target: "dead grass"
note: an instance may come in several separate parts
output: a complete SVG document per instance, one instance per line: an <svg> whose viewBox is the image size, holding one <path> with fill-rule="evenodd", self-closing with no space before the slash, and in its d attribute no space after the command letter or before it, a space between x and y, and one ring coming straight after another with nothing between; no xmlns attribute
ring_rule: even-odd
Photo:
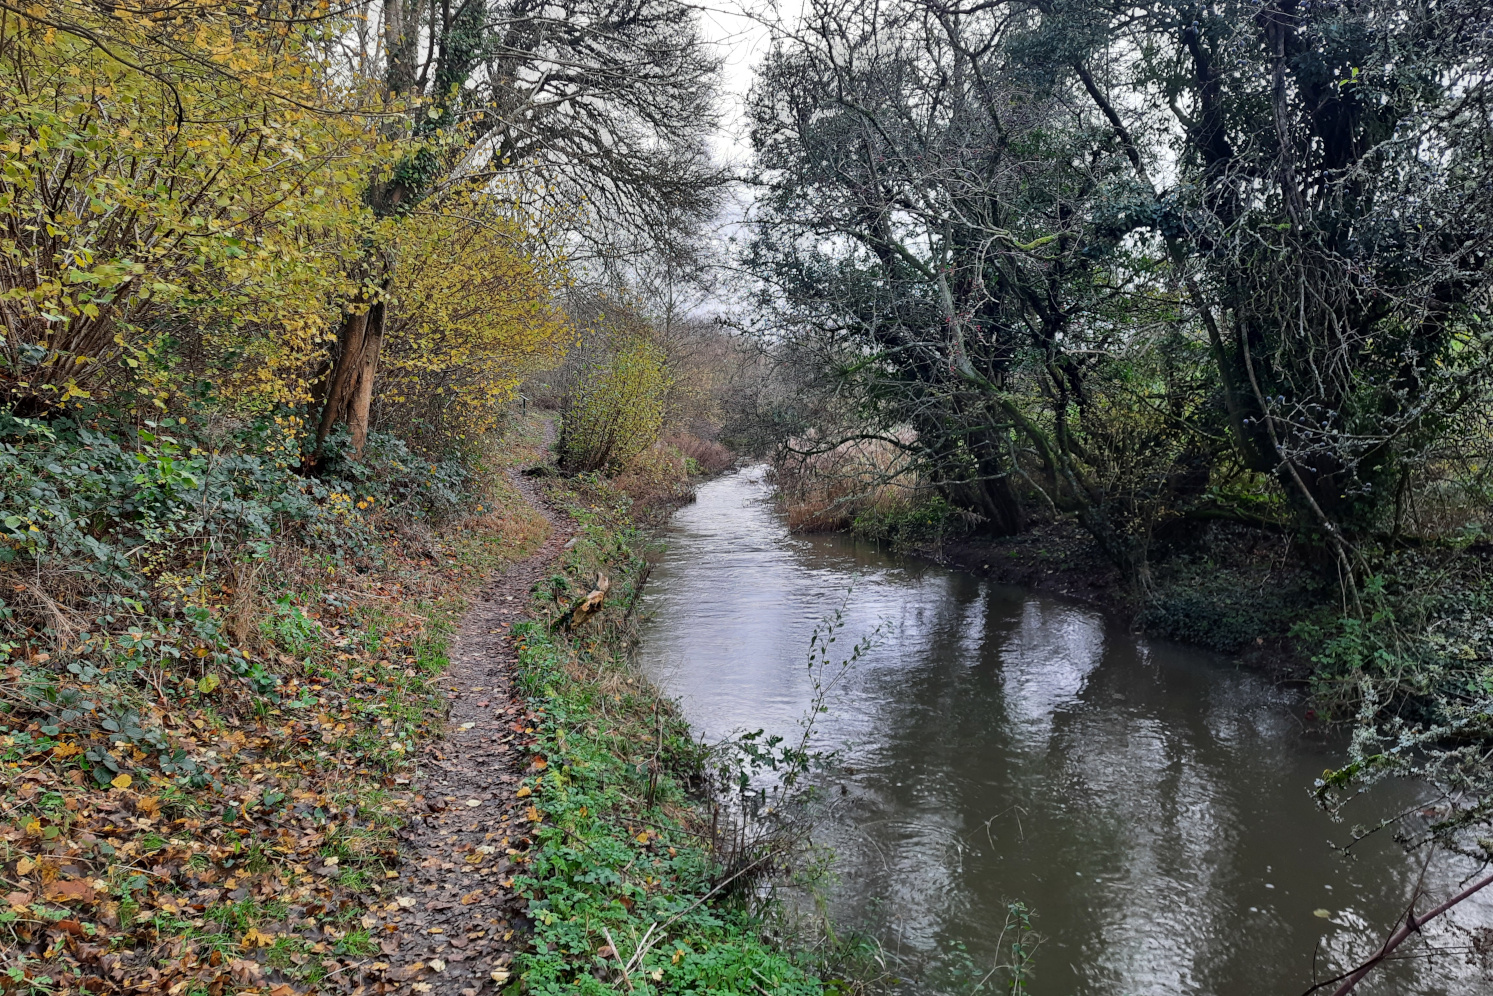
<svg viewBox="0 0 1493 996"><path fill-rule="evenodd" d="M718 474L736 465L736 457L729 449L717 442L705 439L690 433L668 435L664 440L665 445L671 446L685 457L694 461L701 472L708 474Z"/></svg>
<svg viewBox="0 0 1493 996"><path fill-rule="evenodd" d="M906 453L891 443L880 439L847 443L828 451L807 456L793 456L777 461L773 469L789 528L796 532L827 532L848 530L859 516L868 512L889 514L912 503L920 492L920 480L908 470Z"/></svg>
<svg viewBox="0 0 1493 996"><path fill-rule="evenodd" d="M651 521L690 500L693 494L693 487L684 455L671 444L659 441L632 459L623 470L611 480L611 485L632 500L635 515L642 521Z"/></svg>

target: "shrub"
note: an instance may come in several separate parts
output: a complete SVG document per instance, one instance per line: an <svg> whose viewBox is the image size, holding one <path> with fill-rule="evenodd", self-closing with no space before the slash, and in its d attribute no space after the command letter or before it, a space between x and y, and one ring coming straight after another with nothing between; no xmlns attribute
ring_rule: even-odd
<svg viewBox="0 0 1493 996"><path fill-rule="evenodd" d="M910 472L906 455L899 447L883 440L861 440L807 455L791 454L780 457L773 468L790 530L797 532L823 532L850 529L860 516L903 508L918 500L916 475ZM812 449L816 441L811 438L800 441L805 448Z"/></svg>
<svg viewBox="0 0 1493 996"><path fill-rule="evenodd" d="M910 497L897 497L872 502L853 519L852 530L860 536L900 547L934 545L967 533L970 523L969 514L953 507L944 497L934 494Z"/></svg>
<svg viewBox="0 0 1493 996"><path fill-rule="evenodd" d="M1149 604L1139 614L1135 623L1149 635L1184 642L1227 653L1236 652L1258 638L1273 638L1284 634L1303 606L1315 603L1315 593L1306 591L1303 578L1282 579L1237 567L1231 568L1207 561L1177 565L1165 572L1165 580L1158 584Z"/></svg>
<svg viewBox="0 0 1493 996"><path fill-rule="evenodd" d="M561 425L561 450L565 466L581 472L621 467L657 441L663 422L664 402L669 380L663 349L641 336L629 336L580 378L567 397Z"/></svg>
<svg viewBox="0 0 1493 996"><path fill-rule="evenodd" d="M468 473L460 463L419 458L398 440L374 433L363 462L344 460L335 437L319 478L300 474L302 420L287 411L225 427L180 416L132 424L81 415L42 421L0 416L0 573L13 582L0 606L0 638L66 644L72 634L92 628L126 629L131 619L175 632L189 645L227 645L213 622L189 619L190 607L247 559L264 558L276 539L286 539L338 556L360 553L371 543L375 523L385 518L442 518L458 509ZM177 638L164 631L154 635L168 646Z"/></svg>

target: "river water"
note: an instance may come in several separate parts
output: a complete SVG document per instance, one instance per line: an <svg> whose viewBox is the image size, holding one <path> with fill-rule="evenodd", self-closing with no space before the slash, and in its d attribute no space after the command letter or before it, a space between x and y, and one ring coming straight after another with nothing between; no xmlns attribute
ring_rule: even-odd
<svg viewBox="0 0 1493 996"><path fill-rule="evenodd" d="M883 946L912 993L965 992L995 960L1009 901L1027 904L1041 938L1026 992L1039 996L1294 996L1347 963L1366 954L1405 911L1424 865L1381 833L1344 857L1334 848L1349 832L1317 809L1308 792L1314 777L1342 759L1342 745L1303 722L1301 702L1264 678L1199 650L1138 638L1088 607L903 558L841 536L792 536L784 527L760 467L713 480L673 519L647 591L641 665L707 740L756 729L795 735L813 694L805 657L816 624L844 604L839 648L880 627L878 643L847 672L817 730L823 744L843 750L843 764L826 785L834 805L817 838L835 853L827 907L838 928L860 930ZM1441 952L1395 962L1355 990L1360 996L1493 994L1493 980L1466 950L1474 931L1493 925L1493 903L1485 899L1456 909L1427 936ZM1449 857L1434 860L1424 874L1424 891L1439 902L1473 869ZM1415 799L1411 785L1376 793L1353 818L1366 823ZM978 974L961 984L950 971L967 962Z"/></svg>

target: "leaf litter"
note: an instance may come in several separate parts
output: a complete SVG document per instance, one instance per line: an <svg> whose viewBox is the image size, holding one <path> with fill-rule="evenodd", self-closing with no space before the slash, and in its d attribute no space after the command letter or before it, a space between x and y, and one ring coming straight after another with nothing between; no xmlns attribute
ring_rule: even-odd
<svg viewBox="0 0 1493 996"><path fill-rule="evenodd" d="M508 633L564 540L554 534L538 550L491 579L462 619L474 560L452 545L435 558L392 551L390 570L354 580L341 599L303 609L290 597L294 619L323 650L300 659L279 654L289 680L273 707L205 676L187 695L161 693L145 714L88 729L48 725L45 716L0 738L4 777L0 820L0 993L165 993L176 996L337 991L352 993L476 993L503 983L528 927L513 884L538 817L519 781L533 766L535 716L509 687L514 653ZM34 670L0 670L12 726L35 696L57 695L57 688L27 689ZM486 525L507 530L507 549L537 546L547 526L532 517L521 528L493 514ZM543 511L520 479L526 503ZM81 679L72 692L91 694Z"/></svg>

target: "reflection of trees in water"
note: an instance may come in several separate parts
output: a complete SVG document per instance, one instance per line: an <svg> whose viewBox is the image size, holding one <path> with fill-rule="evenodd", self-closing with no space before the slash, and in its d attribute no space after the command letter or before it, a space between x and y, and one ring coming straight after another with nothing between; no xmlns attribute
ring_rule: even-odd
<svg viewBox="0 0 1493 996"><path fill-rule="evenodd" d="M889 634L858 669L822 730L832 743L850 745L844 767L820 779L832 808L819 840L836 852L832 909L839 925L875 936L905 974L953 966L963 943L973 964L990 964L1009 898L1029 902L1044 940L1029 991L1037 994L1206 992L1212 996L1301 991L1310 982L1312 947L1322 938L1317 963L1343 965L1367 953L1402 910L1419 867L1388 841L1345 864L1325 844L1335 831L1307 794L1312 779L1336 757L1322 742L1304 740L1289 712L1294 700L1262 679L1182 648L1141 644L1090 611L938 569L900 562L841 537L789 538L760 497L767 485L732 476L704 486L697 505L683 511L669 551L655 575L642 657L651 671L661 656L681 663L664 681L699 726L793 729L804 708L803 652L814 623L856 578L845 629L848 641L889 617ZM1398 964L1360 992L1377 996L1438 984L1451 996L1479 993L1478 970L1454 957ZM1467 909L1462 924L1493 923L1493 905ZM1449 864L1427 886L1441 896L1457 875ZM930 974L910 992L933 992Z"/></svg>

